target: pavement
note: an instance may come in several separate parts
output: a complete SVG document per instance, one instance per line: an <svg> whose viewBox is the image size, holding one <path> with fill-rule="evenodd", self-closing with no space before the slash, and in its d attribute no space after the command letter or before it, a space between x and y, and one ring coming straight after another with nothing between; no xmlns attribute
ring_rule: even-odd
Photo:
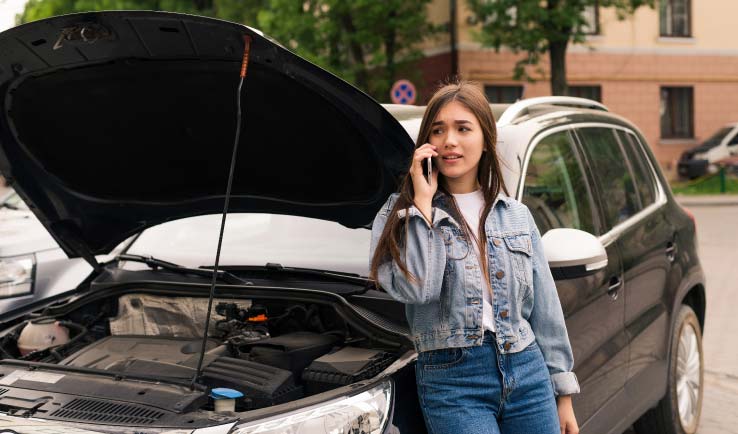
<svg viewBox="0 0 738 434"><path fill-rule="evenodd" d="M682 205L687 207L698 206L738 206L738 194L719 194L715 195L675 195L676 200Z"/></svg>

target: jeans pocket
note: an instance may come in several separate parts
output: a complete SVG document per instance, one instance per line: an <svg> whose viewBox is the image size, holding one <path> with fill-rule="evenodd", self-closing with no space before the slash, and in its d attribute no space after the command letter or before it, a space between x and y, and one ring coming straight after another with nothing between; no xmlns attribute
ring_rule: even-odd
<svg viewBox="0 0 738 434"><path fill-rule="evenodd" d="M467 350L463 348L444 348L446 349L441 349L426 351L419 354L418 359L418 363L422 368L427 370L434 369L446 369L459 364L466 358Z"/></svg>
<svg viewBox="0 0 738 434"><path fill-rule="evenodd" d="M534 339L527 347L520 351L522 352L535 351L539 350L536 340Z"/></svg>

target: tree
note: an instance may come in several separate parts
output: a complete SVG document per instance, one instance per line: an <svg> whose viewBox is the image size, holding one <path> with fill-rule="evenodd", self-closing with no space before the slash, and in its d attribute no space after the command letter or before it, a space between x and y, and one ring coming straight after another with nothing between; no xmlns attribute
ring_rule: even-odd
<svg viewBox="0 0 738 434"><path fill-rule="evenodd" d="M531 79L526 70L526 65L538 65L542 55L548 53L550 64L550 79L552 95L565 95L569 92L566 77L566 53L569 43L581 43L585 41L587 21L585 15L586 8L595 6L615 8L619 19L624 19L641 6L654 7L655 0L468 0L469 7L476 21L481 22L481 29L476 35L483 45L493 47L498 51L504 46L516 53L525 52L526 56L516 63L514 70L514 79Z"/></svg>
<svg viewBox="0 0 738 434"><path fill-rule="evenodd" d="M26 22L66 13L101 10L162 10L191 13L215 17L241 23L258 28L300 55L354 84L381 101L387 101L391 84L405 71L410 79L418 76L417 68L408 68L423 55L417 44L440 29L427 21L426 7L432 0L175 0L29 0L19 21Z"/></svg>
<svg viewBox="0 0 738 434"><path fill-rule="evenodd" d="M282 41L292 50L353 83L379 100L387 101L391 85L403 70L411 78L418 73L417 68L407 68L423 56L417 44L439 29L428 22L426 8L430 0L269 0L270 7L259 11L258 22L262 29L276 39Z"/></svg>

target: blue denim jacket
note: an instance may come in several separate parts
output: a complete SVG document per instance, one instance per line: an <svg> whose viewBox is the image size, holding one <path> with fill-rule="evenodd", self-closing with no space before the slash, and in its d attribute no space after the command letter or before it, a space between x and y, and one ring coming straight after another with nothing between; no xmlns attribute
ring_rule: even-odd
<svg viewBox="0 0 738 434"><path fill-rule="evenodd" d="M482 279L482 271L474 249L465 239L459 222L452 217L450 197L438 192L433 199L432 228L416 207L410 207L407 216L404 209L398 211L408 226L408 237L403 253L409 271L418 278L416 282L406 279L394 261L383 262L378 269L378 282L393 298L405 304L407 318L416 350L420 352L443 348L481 345L484 331L482 327L483 292L487 288ZM493 308L498 351L502 353L517 353L536 340L547 364L555 392L558 396L579 393L579 387L573 368L573 357L562 310L554 282L544 254L539 231L527 207L518 201L500 194L494 204L485 222L490 280L493 291ZM373 253L398 194L393 194L379 211L373 223L370 258Z"/></svg>

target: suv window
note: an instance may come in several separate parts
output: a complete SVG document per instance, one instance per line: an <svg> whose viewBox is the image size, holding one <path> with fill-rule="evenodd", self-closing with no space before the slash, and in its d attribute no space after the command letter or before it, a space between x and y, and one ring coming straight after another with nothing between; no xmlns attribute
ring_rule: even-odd
<svg viewBox="0 0 738 434"><path fill-rule="evenodd" d="M594 227L592 209L592 197L572 141L568 132L558 132L543 138L537 145L531 155L525 176L522 201L530 210L539 229L542 234L551 229L564 227L583 230L593 234L597 234Z"/></svg>
<svg viewBox="0 0 738 434"><path fill-rule="evenodd" d="M640 143L634 134L620 130L617 133L620 139L631 166L636 186L640 197L641 203L644 208L655 202L656 193L655 188L655 180L651 169L648 162L648 157L645 153Z"/></svg>
<svg viewBox="0 0 738 434"><path fill-rule="evenodd" d="M589 162L594 179L596 179L600 189L607 228L608 230L637 213L640 209L638 198L630 171L613 129L609 128L596 127L592 128L579 128L576 133L581 137L585 154Z"/></svg>

